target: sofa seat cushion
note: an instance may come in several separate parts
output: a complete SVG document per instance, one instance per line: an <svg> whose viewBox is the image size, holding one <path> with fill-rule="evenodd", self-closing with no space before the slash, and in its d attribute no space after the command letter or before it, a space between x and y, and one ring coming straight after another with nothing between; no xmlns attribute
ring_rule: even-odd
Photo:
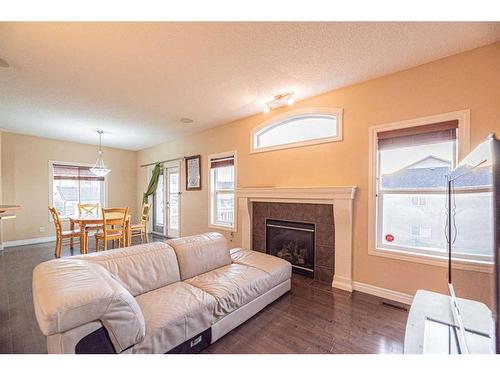
<svg viewBox="0 0 500 375"><path fill-rule="evenodd" d="M241 264L257 268L269 274L272 279L273 287L291 278L292 268L291 263L278 257L266 254L261 252L238 248L231 250L231 258L234 263Z"/></svg>
<svg viewBox="0 0 500 375"><path fill-rule="evenodd" d="M163 242L153 242L124 248L109 250L105 252L98 252L72 257L72 259L81 259L93 263L99 264L109 272L134 296L142 294L158 288L166 286L172 283L180 281L179 269L175 252L172 247Z"/></svg>
<svg viewBox="0 0 500 375"><path fill-rule="evenodd" d="M240 264L231 264L197 276L184 281L214 296L217 302L214 313L215 322L256 298L274 287L273 280L268 273L259 269Z"/></svg>
<svg viewBox="0 0 500 375"><path fill-rule="evenodd" d="M213 313L216 303L214 297L191 285L181 282L176 282L165 287L137 296L136 300L142 311L145 322L145 338L126 352L128 353L153 353L158 354L166 352L210 327L213 319Z"/></svg>

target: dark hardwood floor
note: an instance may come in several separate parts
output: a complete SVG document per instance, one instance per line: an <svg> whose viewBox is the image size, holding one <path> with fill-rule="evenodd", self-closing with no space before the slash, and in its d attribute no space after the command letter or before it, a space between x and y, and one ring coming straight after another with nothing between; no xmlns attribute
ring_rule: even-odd
<svg viewBox="0 0 500 375"><path fill-rule="evenodd" d="M330 286L295 274L292 279L292 290L246 322L206 349L203 353L395 353L401 353L403 349L404 330L408 312L382 304L380 298L357 292L352 294L332 289ZM53 243L6 248L0 255L0 353L46 353L45 338L38 327L34 313L32 298L32 270L39 263L53 258ZM63 250L63 256L77 255L79 252L77 244L72 253L66 246Z"/></svg>

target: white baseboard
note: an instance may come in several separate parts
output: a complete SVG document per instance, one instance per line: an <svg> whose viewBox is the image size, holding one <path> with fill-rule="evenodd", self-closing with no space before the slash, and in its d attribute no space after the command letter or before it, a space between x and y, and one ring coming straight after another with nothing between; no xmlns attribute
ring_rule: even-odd
<svg viewBox="0 0 500 375"><path fill-rule="evenodd" d="M345 291L352 292L353 290L353 284L352 279L334 275L332 286L334 288L340 289Z"/></svg>
<svg viewBox="0 0 500 375"><path fill-rule="evenodd" d="M27 239L12 241L8 241L3 243L3 247L5 248L19 246L37 244L42 243L53 242L57 239L56 238L55 236L50 236L46 237L39 237L35 238Z"/></svg>
<svg viewBox="0 0 500 375"><path fill-rule="evenodd" d="M353 289L357 291L377 296L386 299L409 305L411 305L413 299L412 295L383 288L359 282L353 281Z"/></svg>
<svg viewBox="0 0 500 375"><path fill-rule="evenodd" d="M383 288L360 282L353 281L352 279L334 275L334 278L332 283L332 287L335 288L350 292L355 291L363 292L364 293L377 296L385 299L394 301L405 304L410 305L414 297L411 295Z"/></svg>

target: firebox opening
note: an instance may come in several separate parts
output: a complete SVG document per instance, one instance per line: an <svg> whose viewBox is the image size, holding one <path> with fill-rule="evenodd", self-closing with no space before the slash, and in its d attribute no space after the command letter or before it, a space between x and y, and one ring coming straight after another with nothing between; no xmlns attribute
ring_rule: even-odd
<svg viewBox="0 0 500 375"><path fill-rule="evenodd" d="M277 256L288 261L292 264L294 272L313 278L314 278L314 264L315 242L315 224L266 219L266 253Z"/></svg>

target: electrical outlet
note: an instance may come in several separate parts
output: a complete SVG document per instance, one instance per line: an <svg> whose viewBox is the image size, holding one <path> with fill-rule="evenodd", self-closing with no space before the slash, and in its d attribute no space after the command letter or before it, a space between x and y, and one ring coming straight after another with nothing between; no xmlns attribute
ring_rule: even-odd
<svg viewBox="0 0 500 375"><path fill-rule="evenodd" d="M41 233L45 232L45 227L41 226L39 228L39 232Z"/></svg>

